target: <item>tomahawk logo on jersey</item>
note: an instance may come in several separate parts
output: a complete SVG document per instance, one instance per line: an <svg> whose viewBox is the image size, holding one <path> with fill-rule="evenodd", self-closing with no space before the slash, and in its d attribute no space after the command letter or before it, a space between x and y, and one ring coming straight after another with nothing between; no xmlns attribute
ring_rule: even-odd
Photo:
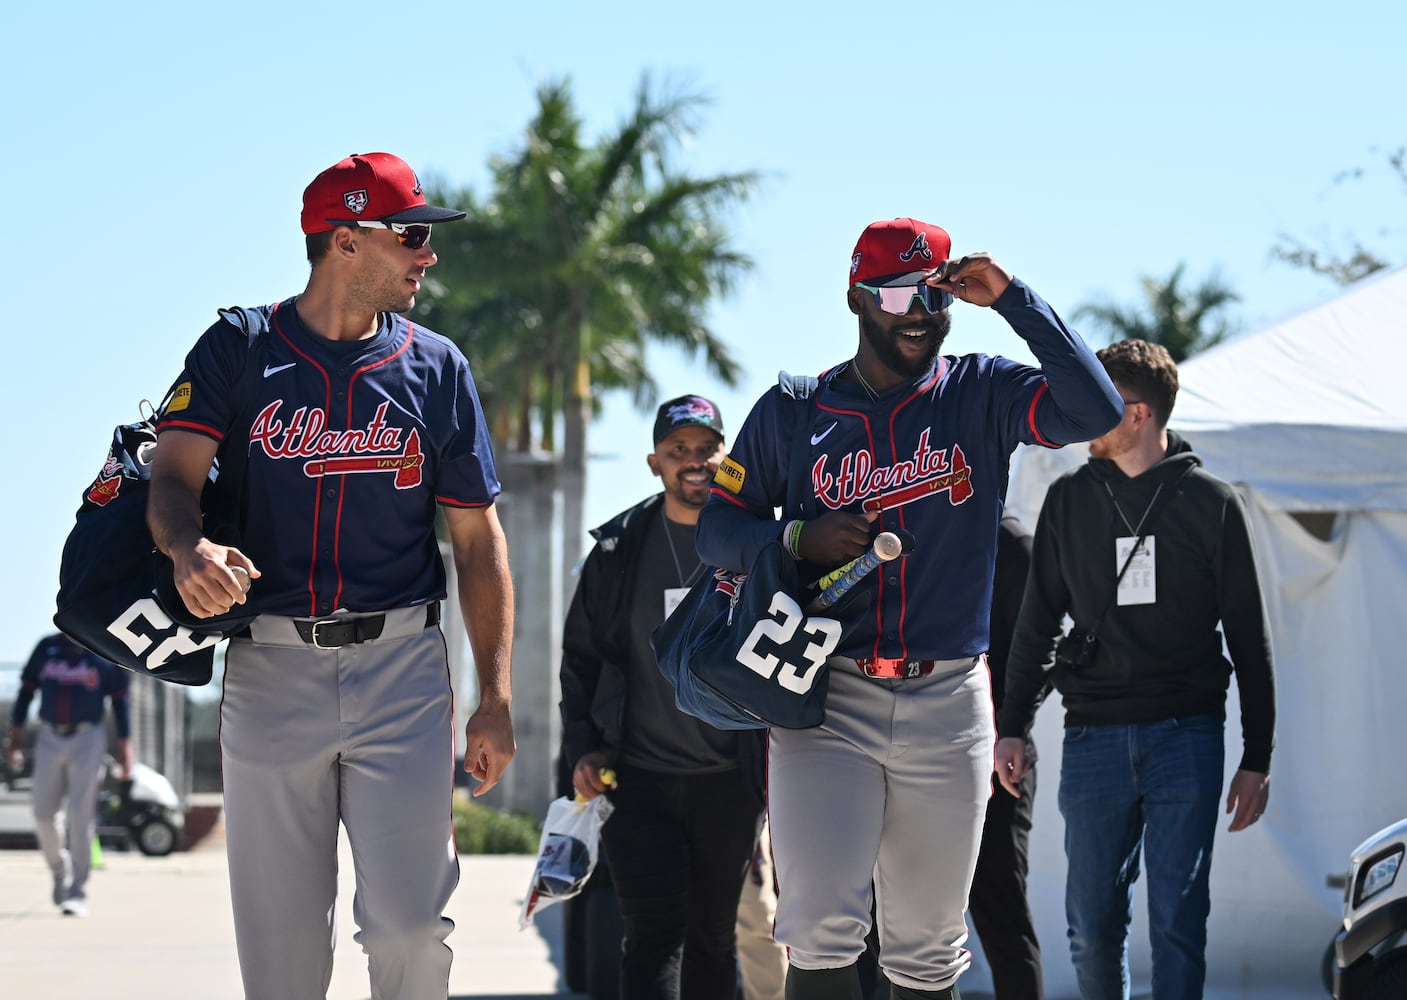
<svg viewBox="0 0 1407 1000"><path fill-rule="evenodd" d="M830 510L842 510L852 507L859 499L865 512L888 510L939 493L947 493L950 504L960 504L972 496L971 472L961 447L955 444L949 449L934 450L929 446L930 427L921 432L913 456L908 460L881 467L870 450L863 449L841 455L837 462L834 455L826 454L817 459L812 469L812 488L817 499ZM816 436L812 434L812 445L818 443Z"/></svg>
<svg viewBox="0 0 1407 1000"><path fill-rule="evenodd" d="M349 473L393 473L396 489L406 489L420 485L423 460L418 431L413 428L403 436L403 429L387 425L386 414L390 403L382 403L366 427L342 431L329 429L327 413L320 408L298 407L286 424L277 417L284 405L283 400L276 400L258 412L250 431L250 441L269 458L303 460L303 473L310 478Z"/></svg>

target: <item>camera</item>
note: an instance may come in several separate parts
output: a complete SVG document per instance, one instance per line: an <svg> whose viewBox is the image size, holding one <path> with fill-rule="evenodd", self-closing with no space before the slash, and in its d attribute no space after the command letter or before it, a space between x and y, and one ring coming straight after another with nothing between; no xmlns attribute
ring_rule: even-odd
<svg viewBox="0 0 1407 1000"><path fill-rule="evenodd" d="M1055 649L1055 664L1057 668L1073 671L1088 667L1092 662L1099 644L1098 635L1073 626L1058 642Z"/></svg>

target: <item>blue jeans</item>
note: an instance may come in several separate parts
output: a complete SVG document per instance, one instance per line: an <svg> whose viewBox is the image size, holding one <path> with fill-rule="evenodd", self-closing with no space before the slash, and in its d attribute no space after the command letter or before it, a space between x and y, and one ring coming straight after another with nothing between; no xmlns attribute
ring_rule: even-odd
<svg viewBox="0 0 1407 1000"><path fill-rule="evenodd" d="M1223 721L1207 715L1140 724L1067 728L1065 733L1058 806L1064 819L1067 862L1066 908L1072 960L1083 1000L1128 1000L1131 993L1126 942L1132 917L1133 884L1140 874L1140 852L1145 863L1155 1000L1198 1000L1203 994L1210 863L1223 779Z"/></svg>

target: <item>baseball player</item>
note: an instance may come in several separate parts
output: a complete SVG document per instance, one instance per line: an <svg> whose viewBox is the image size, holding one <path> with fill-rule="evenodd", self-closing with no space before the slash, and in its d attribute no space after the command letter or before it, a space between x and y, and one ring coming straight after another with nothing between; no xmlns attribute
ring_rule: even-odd
<svg viewBox="0 0 1407 1000"><path fill-rule="evenodd" d="M1094 355L1039 296L984 252L950 260L950 238L940 227L904 217L866 227L852 255L847 303L860 322L856 356L824 372L809 408L799 407L775 386L757 402L718 473L698 525L697 545L705 561L744 571L761 548L779 537L812 579L864 553L877 531L901 527L915 536L916 550L863 578L860 603L828 663L826 720L818 729L770 731L768 807L779 887L776 939L789 948L788 999L859 998L856 963L863 950L874 886L882 968L896 998L957 998L956 980L969 963L964 917L992 774L995 735L990 683L985 661L996 543L1010 454L1020 442L1054 447L1099 436L1119 420L1122 403ZM987 355L941 356L952 297L997 311L1028 344L1042 368ZM764 662L766 636L799 624L784 616L755 631ZM798 413L809 422L801 456L789 454ZM801 458L805 487L788 496L788 471ZM780 667L773 676L793 678L797 670Z"/></svg>
<svg viewBox="0 0 1407 1000"><path fill-rule="evenodd" d="M355 858L357 939L368 954L373 998L444 1000L452 955L444 941L453 924L441 915L459 877L451 836L452 694L439 612L447 583L435 533L436 510L442 511L453 551L460 602L478 674L479 705L467 724L465 766L480 783L475 795L494 787L514 753L509 669L513 605L505 542L493 504L500 489L485 421L467 361L450 341L403 318L436 256L430 245L431 225L461 219L464 213L427 204L414 171L395 155L376 152L347 157L317 176L304 192L302 220L312 272L303 293L264 310L269 329L252 417L232 427L231 390L250 354L244 332L217 322L188 354L177 390L159 416L148 516L157 545L173 560L176 586L191 612L206 617L247 602L260 614L228 647L221 714L221 745L232 903L245 995L250 999L325 996L331 973L339 821L346 829ZM202 535L200 496L218 446L227 436L247 447L246 516L241 543L227 546Z"/></svg>
<svg viewBox="0 0 1407 1000"><path fill-rule="evenodd" d="M129 718L129 674L115 664L84 649L61 632L40 639L22 672L20 689L13 707L9 765L15 774L23 768L22 739L28 711L36 690L41 696L32 785L32 803L38 843L53 876L52 902L67 916L86 917L88 909L86 888L96 827L97 795L109 741L103 719L105 701L111 703L117 738L117 778L129 776L133 763ZM64 814L63 831L57 814Z"/></svg>

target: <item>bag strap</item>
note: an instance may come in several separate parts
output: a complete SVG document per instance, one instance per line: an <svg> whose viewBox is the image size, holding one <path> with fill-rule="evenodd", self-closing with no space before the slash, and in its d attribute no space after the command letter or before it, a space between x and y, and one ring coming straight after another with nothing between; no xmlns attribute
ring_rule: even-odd
<svg viewBox="0 0 1407 1000"><path fill-rule="evenodd" d="M781 370L778 375L778 383L783 396L793 400L794 422L788 453L788 469L786 493L783 514L784 518L797 515L805 518L810 515L815 496L805 487L809 468L807 461L810 422L807 418L811 411L811 401L819 385L818 377L793 375Z"/></svg>
<svg viewBox="0 0 1407 1000"><path fill-rule="evenodd" d="M238 428L251 416L266 351L270 317L277 306L268 310L237 307L219 310L220 317L246 335L246 351L245 364L233 388L234 407L229 431ZM242 480L247 463L247 449L222 446L220 454L222 476L228 474L237 481ZM224 445L232 443L233 436L227 433Z"/></svg>
<svg viewBox="0 0 1407 1000"><path fill-rule="evenodd" d="M243 487L248 461L248 438L237 432L251 422L257 396L256 391L266 356L271 316L278 306L259 308L236 307L218 310L222 319L244 334L246 339L246 353L243 367L232 388L234 407L226 435L217 453L216 505L242 529L247 516L247 493Z"/></svg>
<svg viewBox="0 0 1407 1000"><path fill-rule="evenodd" d="M1117 599L1117 592L1123 578L1147 535L1150 534L1160 514L1183 480L1196 467L1190 461L1171 483L1160 486L1160 490L1165 486L1169 487L1166 493L1155 497L1155 502L1144 521L1144 525L1116 577L1113 593L1101 613L1088 630L1092 634L1098 635L1098 629Z"/></svg>

